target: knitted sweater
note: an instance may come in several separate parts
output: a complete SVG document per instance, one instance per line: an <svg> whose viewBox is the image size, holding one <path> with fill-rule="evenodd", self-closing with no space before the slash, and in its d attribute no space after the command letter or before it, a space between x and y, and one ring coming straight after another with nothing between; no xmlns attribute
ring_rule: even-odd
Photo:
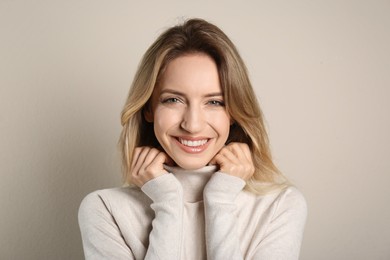
<svg viewBox="0 0 390 260"><path fill-rule="evenodd" d="M242 179L216 171L216 166L207 166L199 170L191 171L175 167L167 167L170 173L158 177L146 183L141 189L134 187L116 188L96 191L86 196L82 202L79 211L79 222L86 259L162 259L167 260L186 259L209 259L218 260L237 259L294 260L298 259L307 211L305 199L296 188L290 187L282 191L260 196L243 190L245 183Z"/></svg>

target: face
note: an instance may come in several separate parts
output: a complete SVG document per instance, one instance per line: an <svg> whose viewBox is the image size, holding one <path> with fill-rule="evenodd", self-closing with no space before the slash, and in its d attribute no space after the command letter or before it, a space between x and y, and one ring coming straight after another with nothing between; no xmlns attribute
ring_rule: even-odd
<svg viewBox="0 0 390 260"><path fill-rule="evenodd" d="M156 87L152 96L151 108L145 112L145 117L147 121L154 123L154 131L158 141L167 154L181 167L185 169L198 169L208 164L211 160L225 144L229 134L230 124L230 118L225 108L222 90L220 84L217 67L214 61L208 56L204 54L189 54L177 58L169 63L159 83Z"/></svg>

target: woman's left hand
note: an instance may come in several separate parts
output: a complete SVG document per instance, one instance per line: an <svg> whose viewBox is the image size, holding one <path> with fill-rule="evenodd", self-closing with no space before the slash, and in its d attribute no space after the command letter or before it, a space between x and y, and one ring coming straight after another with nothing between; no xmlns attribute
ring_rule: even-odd
<svg viewBox="0 0 390 260"><path fill-rule="evenodd" d="M233 142L223 147L214 157L210 162L210 164L215 164L219 165L220 171L229 175L233 176L238 177L246 181L254 174L255 169L249 147L246 143Z"/></svg>

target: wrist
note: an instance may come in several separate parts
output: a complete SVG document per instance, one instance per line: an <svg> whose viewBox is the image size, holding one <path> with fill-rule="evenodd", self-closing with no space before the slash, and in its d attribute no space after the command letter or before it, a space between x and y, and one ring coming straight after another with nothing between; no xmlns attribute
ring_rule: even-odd
<svg viewBox="0 0 390 260"><path fill-rule="evenodd" d="M184 197L183 196L183 190L181 185L177 179L171 173L167 173L159 176L145 183L141 188L141 189L152 201L157 202L169 201Z"/></svg>
<svg viewBox="0 0 390 260"><path fill-rule="evenodd" d="M210 201L234 201L237 196L242 190L245 187L246 183L244 180L238 177L230 175L220 172L216 172L210 179L206 185L203 193L205 200Z"/></svg>

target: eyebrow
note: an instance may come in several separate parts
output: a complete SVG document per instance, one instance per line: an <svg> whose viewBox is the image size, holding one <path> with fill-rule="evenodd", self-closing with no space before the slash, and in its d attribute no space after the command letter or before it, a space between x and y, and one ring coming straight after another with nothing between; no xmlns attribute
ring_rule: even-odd
<svg viewBox="0 0 390 260"><path fill-rule="evenodd" d="M174 94L177 95L185 97L186 95L185 93L175 90L169 89L165 89L160 92L160 95L166 93ZM220 92L212 92L214 93L209 93L205 95L203 96L205 97L209 97L222 96L224 95Z"/></svg>

